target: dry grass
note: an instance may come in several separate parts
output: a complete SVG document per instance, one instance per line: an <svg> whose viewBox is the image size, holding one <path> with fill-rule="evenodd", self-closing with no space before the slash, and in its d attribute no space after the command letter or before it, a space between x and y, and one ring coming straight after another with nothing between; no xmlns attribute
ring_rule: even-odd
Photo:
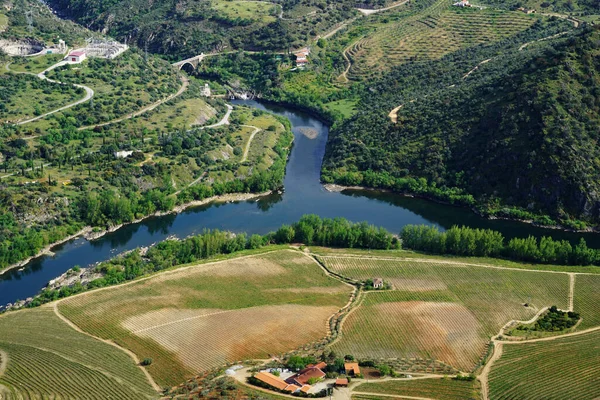
<svg viewBox="0 0 600 400"><path fill-rule="evenodd" d="M164 309L150 312L144 315L136 316L124 321L123 325L135 334L143 338L151 339L178 356L186 366L193 370L201 371L220 366L226 363L251 357L260 359L285 352L316 340L324 336L326 332L325 321L339 308L334 306L324 307L301 306L289 305L265 306L235 310L182 310Z"/></svg>

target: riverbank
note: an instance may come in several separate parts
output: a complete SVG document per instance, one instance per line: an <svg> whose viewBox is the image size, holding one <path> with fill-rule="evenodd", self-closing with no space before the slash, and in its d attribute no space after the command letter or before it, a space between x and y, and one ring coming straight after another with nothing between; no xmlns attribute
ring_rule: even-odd
<svg viewBox="0 0 600 400"><path fill-rule="evenodd" d="M432 196L422 195L414 193L404 193L382 188L375 188L363 186L346 186L333 183L322 184L326 190L330 192L340 193L346 190L367 191L373 192L388 193L409 198L418 198L449 206L469 209L471 211L476 215L487 220L502 220L527 224L537 228L557 230L572 233L600 233L600 229L597 227L589 227L585 229L575 229L558 224L556 225L542 225L530 219L522 219L499 216L487 214L480 211L474 207L466 207L441 200Z"/></svg>
<svg viewBox="0 0 600 400"><path fill-rule="evenodd" d="M153 217L159 217L171 214L178 214L190 208L197 207L213 203L223 203L245 201L262 197L272 194L272 190L261 193L234 193L214 196L201 200L197 200L182 204L175 207L169 211L160 211L150 214L138 219L99 230L90 226L86 226L74 234L57 241L46 246L34 255L0 270L0 275L14 269L22 267L37 258L46 255L55 255L51 250L56 247L79 237L83 237L89 241L96 240L125 226L142 222L147 219Z"/></svg>

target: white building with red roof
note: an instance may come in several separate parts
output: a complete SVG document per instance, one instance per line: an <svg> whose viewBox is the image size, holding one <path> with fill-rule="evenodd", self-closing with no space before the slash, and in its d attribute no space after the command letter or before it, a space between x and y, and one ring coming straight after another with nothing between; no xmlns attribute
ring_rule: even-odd
<svg viewBox="0 0 600 400"><path fill-rule="evenodd" d="M66 59L68 62L73 63L80 63L86 59L86 52L82 50L77 50L79 51L74 51L70 52Z"/></svg>

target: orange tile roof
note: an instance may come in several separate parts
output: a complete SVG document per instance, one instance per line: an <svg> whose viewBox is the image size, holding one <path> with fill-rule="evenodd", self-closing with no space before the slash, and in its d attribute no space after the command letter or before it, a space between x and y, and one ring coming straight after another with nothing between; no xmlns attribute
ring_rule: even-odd
<svg viewBox="0 0 600 400"><path fill-rule="evenodd" d="M345 363L345 368L346 372L351 372L355 374L360 374L360 370L359 365L358 363Z"/></svg>
<svg viewBox="0 0 600 400"><path fill-rule="evenodd" d="M312 387L309 385L304 385L300 390L304 393L306 393L311 390Z"/></svg>
<svg viewBox="0 0 600 400"><path fill-rule="evenodd" d="M298 373L297 376L293 377L295 381L303 385L307 383L309 379L314 378L321 378L325 377L325 373L319 369L315 367L309 367L311 368L306 368Z"/></svg>
<svg viewBox="0 0 600 400"><path fill-rule="evenodd" d="M285 390L289 385L284 381L280 378L268 372L258 372L254 377L259 380L277 389L281 390Z"/></svg>
<svg viewBox="0 0 600 400"><path fill-rule="evenodd" d="M300 389L300 386L294 385L295 384L290 384L283 390L288 391L293 393Z"/></svg>
<svg viewBox="0 0 600 400"><path fill-rule="evenodd" d="M348 384L348 379L344 378L337 378L335 384L336 385L347 386Z"/></svg>

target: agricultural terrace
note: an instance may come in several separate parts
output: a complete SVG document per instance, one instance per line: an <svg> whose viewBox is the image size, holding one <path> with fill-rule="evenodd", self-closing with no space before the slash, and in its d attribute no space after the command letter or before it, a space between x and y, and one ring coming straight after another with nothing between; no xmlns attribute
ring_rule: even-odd
<svg viewBox="0 0 600 400"><path fill-rule="evenodd" d="M527 29L536 21L537 17L517 12L489 9L453 7L451 0L439 0L425 10L386 24L375 23L368 29L369 33L352 43L347 49L346 53L352 64L348 74L349 79L365 78L373 74L410 61L425 61L439 58L456 50L482 44L488 44L509 37Z"/></svg>
<svg viewBox="0 0 600 400"><path fill-rule="evenodd" d="M430 379L394 380L361 384L353 388L353 393L357 393L351 398L365 400L372 398L367 395L360 395L360 393L367 393L388 395L385 398L390 395L396 395L400 397L408 396L426 398L433 398L437 400L465 400L478 399L480 398L477 387L478 381L461 381L448 378L432 378Z"/></svg>
<svg viewBox="0 0 600 400"><path fill-rule="evenodd" d="M147 369L161 386L178 384L198 372L241 360L263 358L292 350L325 337L328 331L328 319L348 302L352 288L328 276L311 257L289 250L282 250L259 255L178 269L125 285L69 298L59 303L59 311L85 331L105 339L110 339L134 352L140 358L152 357L153 363Z"/></svg>
<svg viewBox="0 0 600 400"><path fill-rule="evenodd" d="M343 322L341 339L332 345L333 350L341 354L352 354L359 358L405 358L435 359L450 365L459 370L472 371L486 354L488 341L510 320L527 320L534 316L539 309L554 304L565 310L569 305L569 275L565 273L540 272L505 268L490 268L459 263L429 260L373 259L353 257L334 256L319 258L329 270L337 274L359 281L380 277L392 286L392 290L366 292L359 306Z"/></svg>
<svg viewBox="0 0 600 400"><path fill-rule="evenodd" d="M126 353L115 347L97 340L75 330L57 316L52 307L45 306L39 308L10 313L0 316L0 360L0 395L8 394L7 398L44 399L54 398L69 399L150 399L158 397L143 372ZM7 361L6 370L2 372L3 361Z"/></svg>
<svg viewBox="0 0 600 400"><path fill-rule="evenodd" d="M528 343L503 343L502 356L493 364L489 377L490 393L489 400L516 399L542 399L546 400L575 399L583 400L590 399L597 399L600 392L600 362L600 330L592 332L551 340Z"/></svg>

